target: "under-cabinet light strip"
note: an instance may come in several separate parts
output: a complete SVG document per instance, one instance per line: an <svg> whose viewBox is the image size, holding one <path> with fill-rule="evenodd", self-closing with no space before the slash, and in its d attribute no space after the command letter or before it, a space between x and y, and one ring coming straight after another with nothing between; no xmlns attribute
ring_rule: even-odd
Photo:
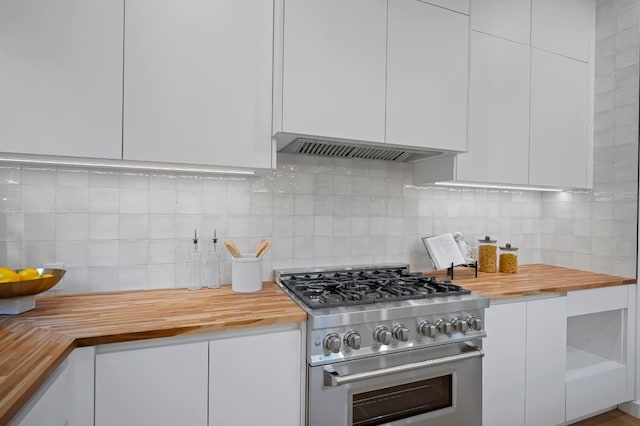
<svg viewBox="0 0 640 426"><path fill-rule="evenodd" d="M558 188L543 187L533 186L520 186L502 185L488 184L476 183L454 182L436 182L433 184L440 186L465 187L470 188L493 189L517 190L528 191L553 192L559 192L564 191L564 189Z"/></svg>
<svg viewBox="0 0 640 426"><path fill-rule="evenodd" d="M248 170L240 170L190 167L149 165L125 163L115 163L84 161L37 159L0 157L0 163L10 163L27 164L57 166L100 168L129 170L158 171L211 174L238 175L254 176L257 172Z"/></svg>

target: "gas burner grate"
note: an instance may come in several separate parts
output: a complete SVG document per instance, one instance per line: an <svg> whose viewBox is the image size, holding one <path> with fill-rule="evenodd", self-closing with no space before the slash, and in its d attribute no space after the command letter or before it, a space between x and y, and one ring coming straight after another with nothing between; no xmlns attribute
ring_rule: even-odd
<svg viewBox="0 0 640 426"><path fill-rule="evenodd" d="M281 283L311 308L319 308L358 305L414 299L441 297L469 294L470 291L448 281L440 281L431 276L425 276L420 273L411 273L404 270L392 270L358 271L337 272L328 274L300 274L281 277Z"/></svg>

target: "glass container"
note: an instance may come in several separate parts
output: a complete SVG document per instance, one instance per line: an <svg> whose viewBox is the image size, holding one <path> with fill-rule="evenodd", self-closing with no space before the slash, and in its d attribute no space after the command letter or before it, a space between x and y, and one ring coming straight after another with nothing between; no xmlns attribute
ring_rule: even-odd
<svg viewBox="0 0 640 426"><path fill-rule="evenodd" d="M197 233L198 232L194 231L193 247L189 254L189 277L188 290L198 290L202 287L201 276L201 253L198 247L198 242Z"/></svg>
<svg viewBox="0 0 640 426"><path fill-rule="evenodd" d="M518 269L518 259L517 252L518 248L512 247L510 243L508 243L503 247L499 247L500 251L499 256L499 272L512 273L516 273Z"/></svg>
<svg viewBox="0 0 640 426"><path fill-rule="evenodd" d="M495 273L497 268L497 240L492 240L489 236L485 236L483 240L479 240L478 251L478 270L481 272Z"/></svg>

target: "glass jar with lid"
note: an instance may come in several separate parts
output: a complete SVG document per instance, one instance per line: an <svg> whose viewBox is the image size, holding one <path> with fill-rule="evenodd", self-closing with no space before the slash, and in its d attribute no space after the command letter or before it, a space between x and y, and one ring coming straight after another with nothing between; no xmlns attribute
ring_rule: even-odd
<svg viewBox="0 0 640 426"><path fill-rule="evenodd" d="M510 243L507 243L504 247L500 247L499 262L499 271L507 273L516 273L518 269L518 259L517 252L518 248L512 247Z"/></svg>
<svg viewBox="0 0 640 426"><path fill-rule="evenodd" d="M497 240L492 240L490 236L485 236L484 239L479 240L478 251L478 271L483 272L495 273L497 265Z"/></svg>

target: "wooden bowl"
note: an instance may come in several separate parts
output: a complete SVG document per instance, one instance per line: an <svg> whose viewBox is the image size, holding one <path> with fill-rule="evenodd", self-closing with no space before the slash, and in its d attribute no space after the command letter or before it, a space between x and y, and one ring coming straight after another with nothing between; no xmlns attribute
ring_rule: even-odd
<svg viewBox="0 0 640 426"><path fill-rule="evenodd" d="M36 268L41 275L46 274L52 274L52 277L48 277L22 281L4 283L0 283L0 298L8 298L35 295L48 290L58 283L62 278L66 271L61 269L52 269Z"/></svg>

